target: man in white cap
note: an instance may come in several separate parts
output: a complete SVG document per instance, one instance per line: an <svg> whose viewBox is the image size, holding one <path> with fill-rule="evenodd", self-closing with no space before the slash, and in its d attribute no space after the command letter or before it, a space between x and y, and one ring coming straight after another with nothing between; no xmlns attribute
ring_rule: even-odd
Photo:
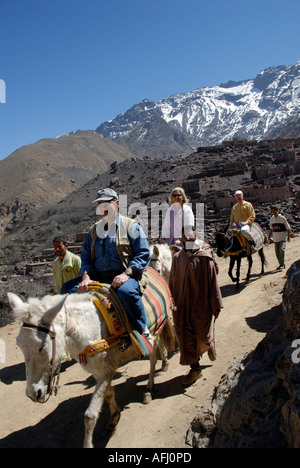
<svg viewBox="0 0 300 468"><path fill-rule="evenodd" d="M251 203L244 200L244 196L242 190L237 190L234 194L235 198L237 202L233 207L231 212L230 225L237 224L239 223L241 227L241 232L248 241L250 245L252 250L255 250L255 245L253 237L251 233L251 226L254 221L256 216L254 208Z"/></svg>
<svg viewBox="0 0 300 468"><path fill-rule="evenodd" d="M87 292L89 283L94 281L111 284L115 289L130 319L134 324L136 329L153 345L152 338L147 327L145 310L142 300L142 293L147 284L147 274L146 269L150 262L151 256L148 241L140 225L133 220L119 214L119 201L117 193L110 188L99 190L97 198L92 203L97 203L96 214L101 217L100 221L93 225L85 241L81 255L81 276L73 281L64 284L61 293L76 292Z"/></svg>

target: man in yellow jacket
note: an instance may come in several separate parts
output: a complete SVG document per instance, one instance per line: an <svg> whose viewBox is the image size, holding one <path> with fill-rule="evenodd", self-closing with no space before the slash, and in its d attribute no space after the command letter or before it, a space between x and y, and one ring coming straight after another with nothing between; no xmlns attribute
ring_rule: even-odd
<svg viewBox="0 0 300 468"><path fill-rule="evenodd" d="M254 208L251 203L244 200L244 196L242 190L238 190L234 194L237 202L232 209L230 221L230 225L239 224L241 228L241 232L248 241L251 246L251 248L254 247L254 241L253 237L251 233L251 226L254 221L256 216Z"/></svg>
<svg viewBox="0 0 300 468"><path fill-rule="evenodd" d="M54 250L57 256L53 263L53 271L56 287L57 293L60 293L61 288L64 283L74 278L78 277L80 273L81 263L81 258L68 250L68 243L64 237L57 237L53 239L53 244Z"/></svg>

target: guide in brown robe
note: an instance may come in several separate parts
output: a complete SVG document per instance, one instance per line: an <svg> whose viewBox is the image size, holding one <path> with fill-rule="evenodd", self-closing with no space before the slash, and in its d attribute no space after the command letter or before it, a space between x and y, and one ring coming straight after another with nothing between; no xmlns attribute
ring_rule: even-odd
<svg viewBox="0 0 300 468"><path fill-rule="evenodd" d="M213 346L213 317L217 318L223 305L221 292L217 280L217 274L215 264L212 255L208 251L200 249L195 238L187 237L183 234L182 241L185 246L192 242L193 249L189 250L185 247L179 252L174 255L170 276L169 284L171 292L175 302L176 309L174 312L174 323L180 349L180 365L191 365L191 370L189 375L194 374L185 384L191 384L201 376L201 370L199 364L200 357Z"/></svg>

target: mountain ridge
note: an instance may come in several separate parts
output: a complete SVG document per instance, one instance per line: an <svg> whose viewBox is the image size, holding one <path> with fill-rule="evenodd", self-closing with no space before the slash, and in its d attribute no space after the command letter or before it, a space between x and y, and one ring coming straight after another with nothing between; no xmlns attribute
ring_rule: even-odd
<svg viewBox="0 0 300 468"><path fill-rule="evenodd" d="M84 131L69 135L64 135L55 139L42 139L35 143L22 147L0 162L0 240L4 234L12 230L30 216L34 214L36 210L44 206L58 203L69 194L78 189L98 174L107 171L113 162L121 162L133 156L129 151L113 142L103 138L94 131Z"/></svg>
<svg viewBox="0 0 300 468"><path fill-rule="evenodd" d="M238 81L232 81L216 86L199 88L191 92L175 94L156 102L145 99L110 121L104 122L96 128L96 132L102 134L104 138L110 139L121 144L125 143L132 153L136 155L146 155L154 157L162 155L153 143L154 137L159 141L163 141L166 133L166 127L161 133L153 131L153 119L159 120L162 126L166 123L172 131L168 135L168 144L176 142L177 154L187 154L192 151L198 146L211 146L220 144L225 140L231 140L235 138L242 138L260 140L268 138L277 132L278 136L285 136L284 126L299 117L300 95L300 61L293 65L283 65L271 67L261 71L255 78ZM169 153L164 144L164 155L174 155L174 147Z"/></svg>
<svg viewBox="0 0 300 468"><path fill-rule="evenodd" d="M169 179L175 182L174 175L166 174L172 171L204 144L193 135L197 120L203 118L208 126L202 125L202 133L209 141L222 136L223 140L232 140L238 136L249 140L247 126L261 128L272 138L289 135L300 136L300 61L294 66L272 67L258 74L256 78L237 82L230 81L217 87L200 88L194 92L174 95L157 103L145 99L112 121L102 124L102 129L109 133L114 133L114 138L104 137L94 130L72 132L54 139L44 139L21 148L0 162L0 231L1 249L6 241L14 233L23 227L30 233L38 228L39 220L33 230L28 224L28 220L33 219L37 211L45 206L46 228L49 228L47 214L51 206L55 207L69 195L85 186L99 174L104 174L104 178L99 179L100 185L107 184L108 171L114 164L133 159L130 163L131 173L125 182L127 191L134 180L134 194L139 185L138 174L142 175L146 169L150 172L143 185L148 188L139 194L142 199L149 192L153 193L162 190L154 187L158 179L163 186L170 188ZM232 119L232 109L243 110L240 115L243 125L238 133ZM177 185L186 178L185 172L186 168L183 164L176 177ZM139 160L146 157L156 159L151 166L147 159ZM267 130L262 116L271 122ZM199 94L201 99L205 106L199 106ZM55 229L62 221L52 223ZM253 98L258 95L262 98L259 102ZM215 121L213 126L209 120L209 116ZM68 215L66 211L61 219L66 219ZM211 147L215 145L209 143L203 146ZM224 154L220 154L219 159L225 158ZM192 112L200 110L197 116ZM35 237L33 232L29 242ZM211 93L214 99L210 101Z"/></svg>

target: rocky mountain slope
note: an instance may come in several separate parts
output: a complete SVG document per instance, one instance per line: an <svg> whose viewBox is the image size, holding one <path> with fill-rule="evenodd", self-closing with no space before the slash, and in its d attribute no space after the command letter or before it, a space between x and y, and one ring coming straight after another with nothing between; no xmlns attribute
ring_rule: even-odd
<svg viewBox="0 0 300 468"><path fill-rule="evenodd" d="M99 133L105 138L110 139L127 148L137 156L161 157L184 154L191 154L197 145L196 140L190 136L181 129L171 125L165 120L160 108L152 101L145 99L140 103L135 105L126 112L118 116L112 121L101 124L96 130Z"/></svg>
<svg viewBox="0 0 300 468"><path fill-rule="evenodd" d="M209 145L238 136L260 139L264 136L270 135L274 138L285 134L299 135L300 122L299 113L300 91L300 63L290 66L273 67L263 71L254 79L237 83L233 82L210 88L202 88L190 93L174 95L157 103L145 100L136 105L110 122L106 122L99 126L96 131L87 131L68 134L55 139L45 139L21 148L0 162L0 242L3 236L10 242L9 234L17 234L16 227L28 227L29 220L35 218L40 207L58 204L63 199L99 174L105 172L112 163L124 161L134 157L155 157L160 162L154 162L146 179L143 183L143 162L139 177L135 170L140 165L134 161L126 187L133 183L144 187L144 192L151 192L159 180L160 186L155 190L161 193L161 185L165 188L165 196L170 185L168 181L184 180L186 168L182 169L182 158L190 156L198 145ZM178 178L172 176L175 164L179 166ZM170 169L163 169L167 157ZM220 184L212 185L218 189ZM222 154L219 158L227 157Z"/></svg>
<svg viewBox="0 0 300 468"><path fill-rule="evenodd" d="M154 242L158 239L160 218L152 207L156 204L168 203L168 196L173 188L190 182L198 184L199 190L189 195L193 202L205 202L208 208L205 213L205 236L208 241L213 242L218 223L228 220L230 208L216 211L212 203L216 195L225 191L227 194L225 198L231 198L228 203L234 203L233 191L239 187L253 184L253 169L259 162L272 164L272 153L256 155L257 152L264 151L258 146L246 142L240 145L234 145L204 148L187 156L177 157L168 157L159 160L154 158L131 158L118 163L112 163L108 170L89 181L77 190L68 195L58 203L48 203L45 207L28 214L22 222L11 223L4 231L5 235L1 241L0 264L10 264L28 260L36 255L40 255L43 249L52 247L52 238L60 233L72 238L77 233L88 229L96 220L95 205L92 203L99 189L108 186L114 189L121 195L127 195L127 215L137 214L128 210L134 208L138 202L146 207L148 217L146 227L150 241ZM283 203L285 213L289 218L295 232L299 231L299 214L293 197L300 187L300 177L293 173L287 178L292 197ZM257 219L267 230L270 213L269 203L257 205ZM243 164L246 166L240 171L235 171L235 165ZM229 173L224 170L228 166L234 170Z"/></svg>
<svg viewBox="0 0 300 468"><path fill-rule="evenodd" d="M131 152L137 155L157 156L162 155L187 154L196 146L206 146L219 144L225 140L230 140L234 138L262 139L293 134L299 124L300 88L300 62L294 65L271 67L262 71L253 79L237 82L232 81L218 86L201 88L191 92L170 96L156 103L145 99L111 121L102 123L96 130L106 138L122 143L126 143ZM156 145L155 140L162 144Z"/></svg>
<svg viewBox="0 0 300 468"><path fill-rule="evenodd" d="M30 145L22 147L0 162L0 184L1 188L0 197L0 240L4 233L14 229L16 225L35 213L37 209L45 205L56 203L93 178L99 173L105 172L114 161L121 162L132 156L129 151L102 137L93 130L64 136L54 139L44 139Z"/></svg>

